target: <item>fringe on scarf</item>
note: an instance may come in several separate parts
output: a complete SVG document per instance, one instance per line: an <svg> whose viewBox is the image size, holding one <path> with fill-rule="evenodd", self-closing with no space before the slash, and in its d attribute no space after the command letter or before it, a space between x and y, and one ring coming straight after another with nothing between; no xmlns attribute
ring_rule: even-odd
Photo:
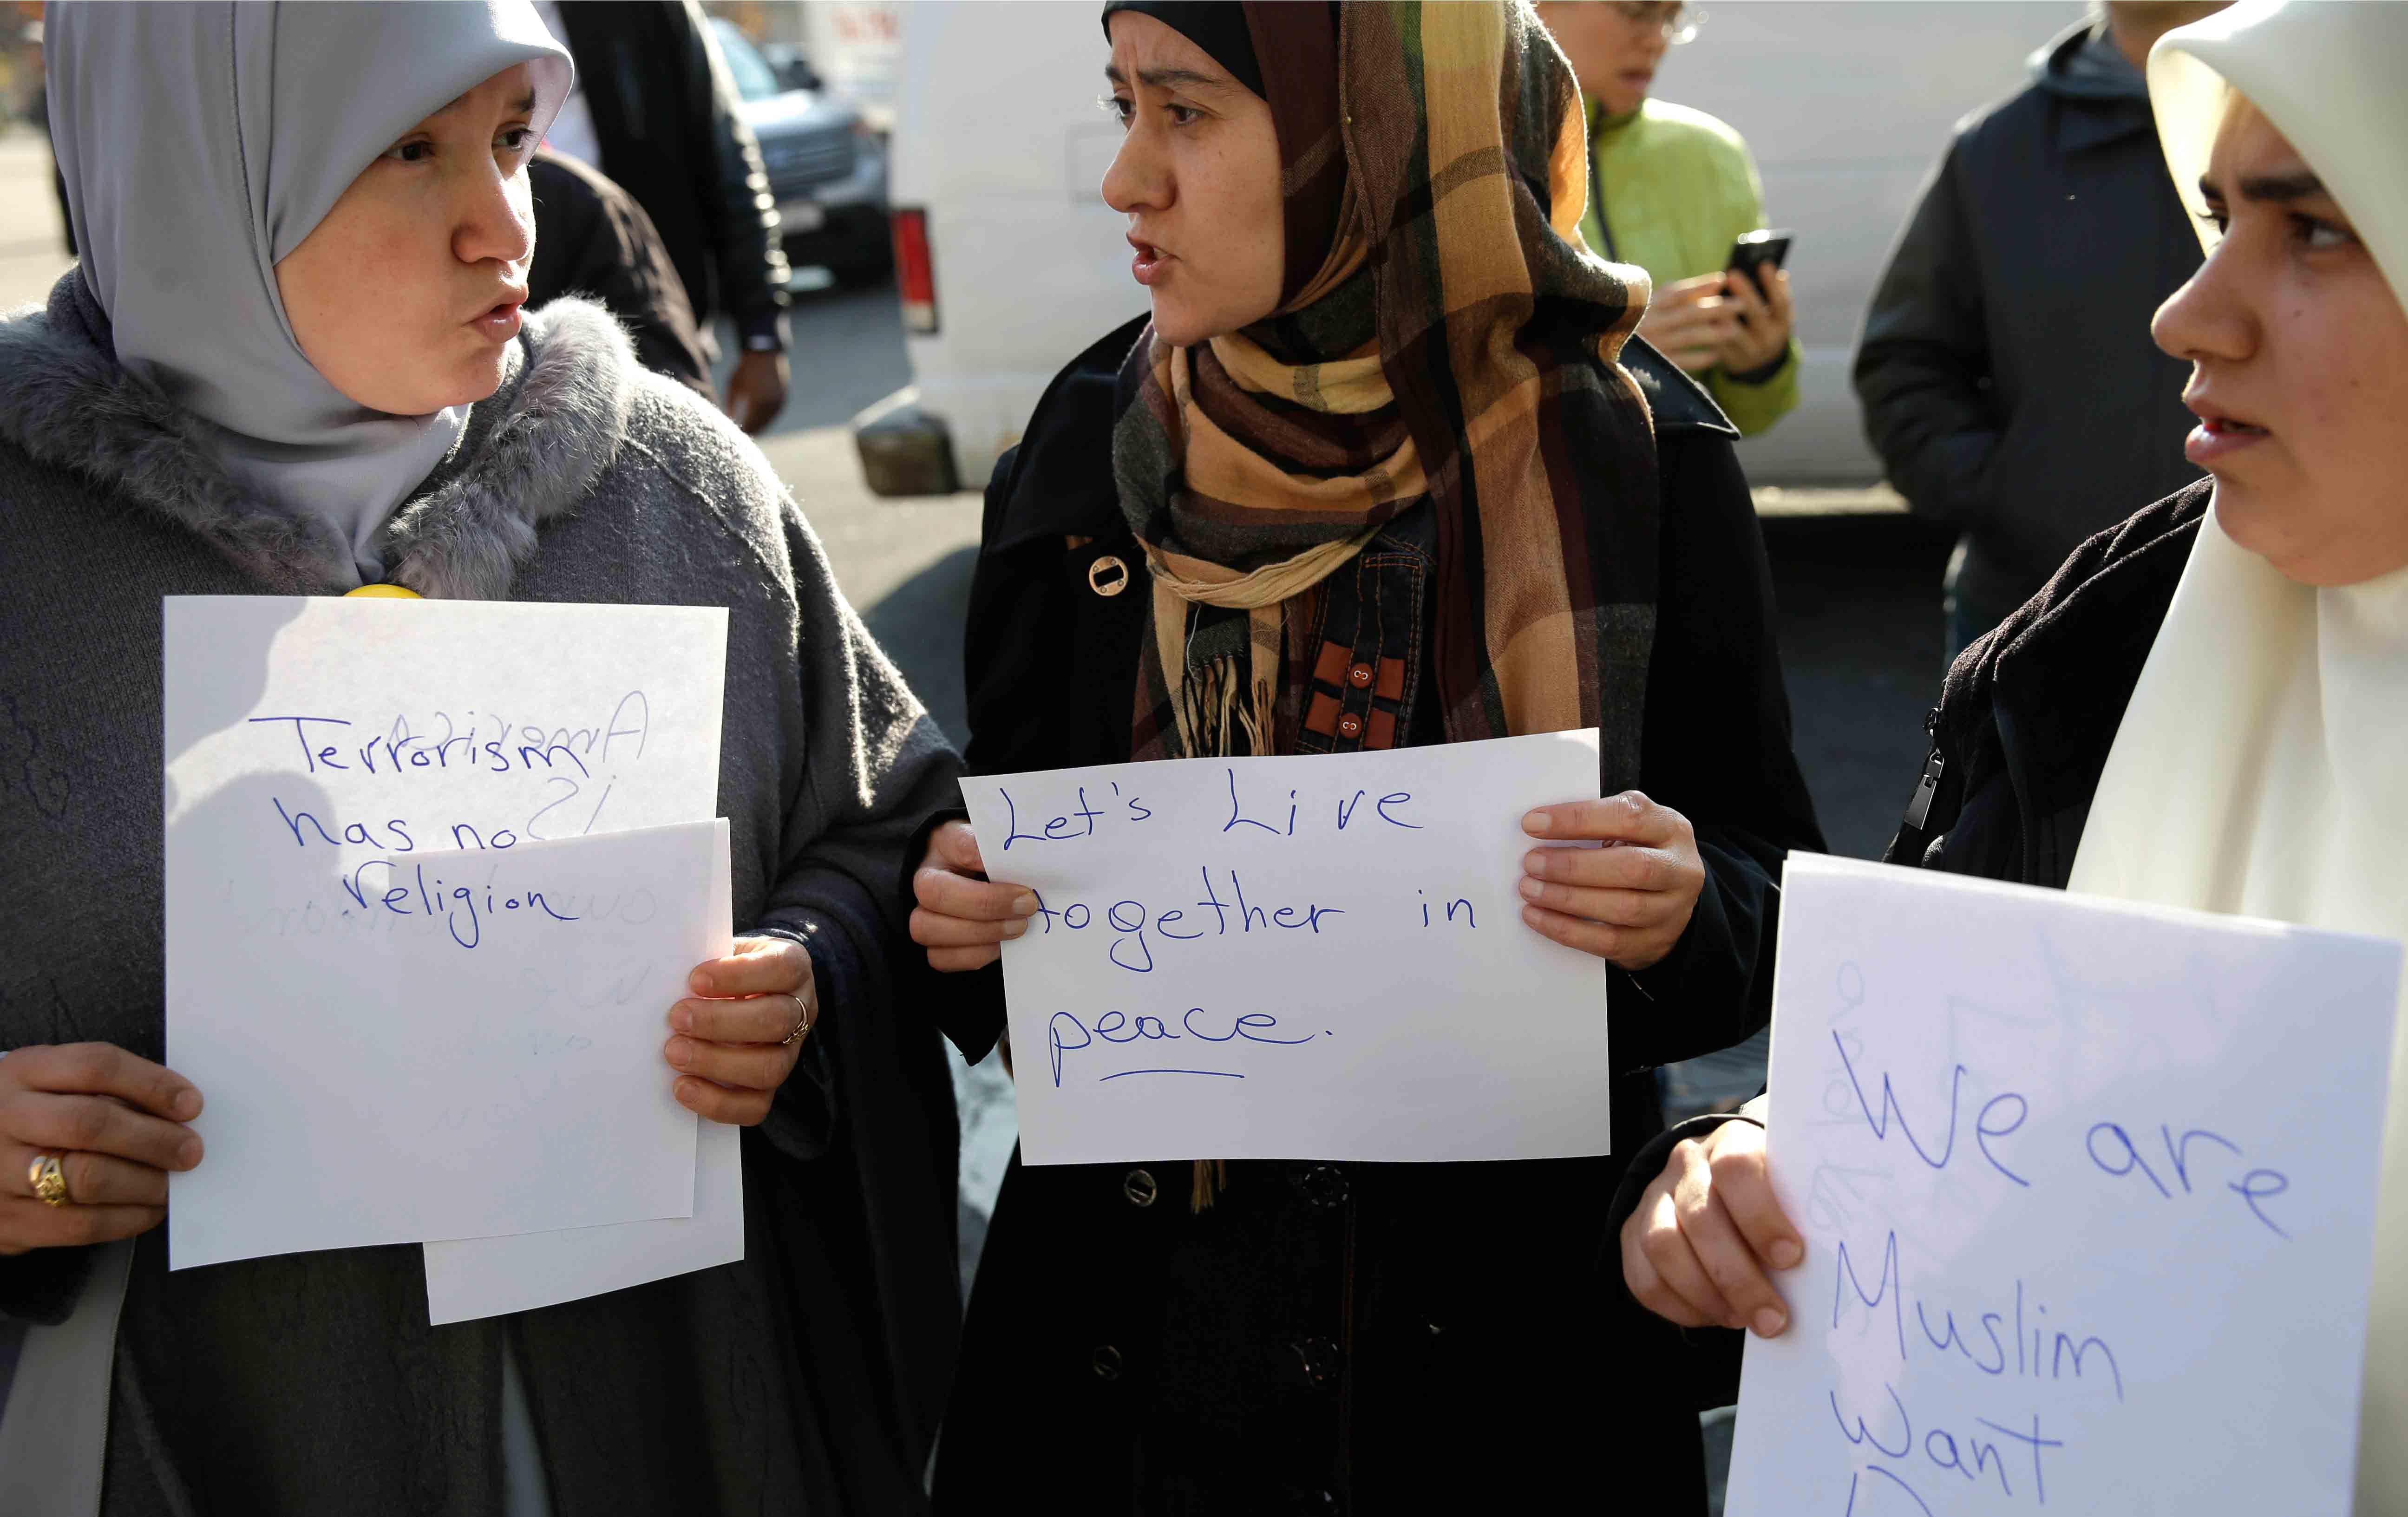
<svg viewBox="0 0 2408 1517"><path fill-rule="evenodd" d="M1191 755L1270 754L1276 694L1270 680L1254 673L1251 648L1242 652L1217 658L1185 671L1187 676L1173 695L1174 717L1184 752ZM1197 1214L1210 1208L1227 1184L1225 1161L1197 1159L1192 1166L1191 1212Z"/></svg>
<svg viewBox="0 0 2408 1517"><path fill-rule="evenodd" d="M1252 670L1250 655L1226 655L1186 671L1186 677L1172 694L1173 713L1184 756L1240 756L1269 754L1276 696L1271 680ZM1250 667L1241 671L1241 658Z"/></svg>
<svg viewBox="0 0 2408 1517"><path fill-rule="evenodd" d="M1191 1202L1191 1213L1198 1214L1212 1206L1218 1194L1226 1187L1226 1162L1217 1160L1194 1160Z"/></svg>

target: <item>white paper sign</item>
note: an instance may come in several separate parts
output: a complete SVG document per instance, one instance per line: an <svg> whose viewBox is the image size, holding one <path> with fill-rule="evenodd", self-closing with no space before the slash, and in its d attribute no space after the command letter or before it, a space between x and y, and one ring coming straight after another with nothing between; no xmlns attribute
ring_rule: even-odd
<svg viewBox="0 0 2408 1517"><path fill-rule="evenodd" d="M740 1260L745 1254L740 1128L708 1121L699 1123L693 1216L594 1227L427 1243L423 1249L431 1325L435 1325L560 1304ZM718 823L710 919L718 935L712 957L732 952L732 899L728 826Z"/></svg>
<svg viewBox="0 0 2408 1517"><path fill-rule="evenodd" d="M691 1211L693 1123L653 1073L650 1088L688 1133L643 1160L647 1175L668 1164L683 1196L665 1210L655 1178L599 1207L582 1186L547 1187L522 1209L495 1209L478 1193L515 1183L508 1174L446 1186L450 1209L414 1205L408 1175L343 1168L347 1144L376 1137L400 1170L414 1167L411 1134L381 1132L368 1115L382 1088L429 1079L464 1016L481 1038L514 1019L551 1025L575 998L623 994L657 1062L661 1017L716 930L703 920L717 785L726 613L710 608L292 598L171 597L164 604L168 1057L205 1090L208 1162L172 1189L171 1255L177 1267L292 1250L600 1223ZM677 823L701 823L697 837L542 863L562 883L535 879L535 843ZM545 935L601 937L612 953L543 957ZM524 1046L491 1066L541 1083L543 1053ZM523 918L531 889L579 923ZM685 961L662 980L667 939L683 933ZM408 1059L368 1060L367 1046ZM605 1164L592 1184L616 1183Z"/></svg>
<svg viewBox="0 0 2408 1517"><path fill-rule="evenodd" d="M1771 1061L1770 1163L1781 1200L1808 1239L1803 1264L1779 1278L1794 1324L1781 1338L1747 1342L1727 1510L1734 1517L1948 1517L2048 1511L2193 1517L2344 1517L2350 1506L2380 1145L2401 956L2398 944L2246 920L2116 904L1956 877L1793 854L1786 868Z"/></svg>
<svg viewBox="0 0 2408 1517"><path fill-rule="evenodd" d="M674 1100L665 1062L666 1009L718 937L707 915L714 822L491 850L367 862L352 872L298 857L206 876L239 886L187 918L183 974L169 1001L168 1062L204 1092L208 1105L194 1124L208 1148L201 1167L171 1177L170 1245L174 1268L275 1253L692 1214L696 1119ZM207 898L202 864L188 860L186 885ZM310 915L327 923L320 933L287 926ZM364 881L366 907L348 888Z"/></svg>
<svg viewBox="0 0 2408 1517"><path fill-rule="evenodd" d="M1025 1163L1055 1164L1170 1158L1313 1158L1419 1161L1560 1157L1609 1151L1609 1077L1604 962L1539 937L1519 920L1523 816L1532 807L1598 794L1595 730L1348 755L1181 760L962 780L990 876L1035 887L1043 909L1003 952Z"/></svg>

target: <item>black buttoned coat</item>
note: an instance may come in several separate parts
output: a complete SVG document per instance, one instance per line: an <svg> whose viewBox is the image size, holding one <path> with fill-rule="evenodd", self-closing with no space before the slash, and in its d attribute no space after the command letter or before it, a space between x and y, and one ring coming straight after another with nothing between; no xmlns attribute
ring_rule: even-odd
<svg viewBox="0 0 2408 1517"><path fill-rule="evenodd" d="M977 1281L935 1482L940 1510L1164 1513L1423 1510L1699 1512L1704 1499L1690 1342L1630 1305L1621 1290L1604 1218L1625 1160L1605 1158L1448 1165L1235 1163L1215 1205L1195 1211L1187 1162L1010 1168ZM1612 973L1610 1083L1616 1154L1635 1151L1661 1125L1651 1068L1739 1041L1766 1021L1779 857L1820 839L1791 746L1764 551L1727 422L1697 386L1637 341L1628 355L1655 410L1662 472L1661 598L1642 737L1641 787L1692 820L1711 878L1685 937L1668 960L1639 976ZM1122 518L1110 468L1114 375L1140 330L1132 323L1093 346L1058 377L991 483L967 635L971 769L984 774L1121 762L1129 757L1139 642L1149 603L1141 553ZM1431 617L1427 511L1409 511L1326 584L1320 694L1335 704L1326 734L1303 736L1304 749L1442 740L1417 659L1426 627L1380 628L1349 609L1399 590L1381 576L1422 576L1421 618ZM935 987L958 1045L979 1058L1004 1029L999 972L990 969Z"/></svg>

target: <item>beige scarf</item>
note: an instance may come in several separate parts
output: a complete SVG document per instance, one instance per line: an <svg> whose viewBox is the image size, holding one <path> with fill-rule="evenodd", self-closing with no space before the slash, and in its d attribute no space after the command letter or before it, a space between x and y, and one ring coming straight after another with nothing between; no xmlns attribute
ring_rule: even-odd
<svg viewBox="0 0 2408 1517"><path fill-rule="evenodd" d="M2225 535L2211 510L2114 743L2068 882L2074 893L2268 918L2398 939L2408 938L2408 569L2359 585L2317 590L2290 580ZM2364 1517L2408 1511L2408 995L2403 995L2379 1199L2363 1399L2357 1510Z"/></svg>
<svg viewBox="0 0 2408 1517"><path fill-rule="evenodd" d="M1383 460L1363 473L1319 477L1295 473L1229 436L1196 400L1189 349L1165 348L1168 385L1183 424L1187 484L1197 495L1317 520L1362 520L1369 523L1351 535L1320 542L1290 556L1244 572L1149 542L1144 545L1153 580L1155 647L1165 651L1160 670L1181 751L1189 754L1266 754L1275 751L1266 714L1274 710L1281 663L1282 608L1352 560L1379 531L1398 506L1419 497L1426 487L1409 435ZM1211 339L1211 360L1249 395L1272 395L1326 415L1369 415L1388 408L1394 401L1376 353L1314 365L1284 365L1250 338L1235 333ZM1242 672L1226 661L1191 671L1184 654L1191 607L1200 605L1249 612L1249 655ZM1350 277L1361 262L1363 244L1354 237L1331 260L1340 279ZM1307 295L1338 281L1314 280Z"/></svg>
<svg viewBox="0 0 2408 1517"><path fill-rule="evenodd" d="M2074 892L2263 917L2401 939L2408 932L2408 570L2353 586L2319 589L2295 583L2229 539L2211 510L2114 743L2069 881ZM2175 190L2193 211L2203 210L2198 185L2230 93L2237 90L2291 141L2346 210L2401 305L2408 308L2408 93L2399 88L2399 61L2408 57L2408 5L2280 5L2247 0L2161 38L2149 60L2150 93ZM2356 1499L2358 1517L2408 1513L2408 1042L2396 1042L2377 1219Z"/></svg>

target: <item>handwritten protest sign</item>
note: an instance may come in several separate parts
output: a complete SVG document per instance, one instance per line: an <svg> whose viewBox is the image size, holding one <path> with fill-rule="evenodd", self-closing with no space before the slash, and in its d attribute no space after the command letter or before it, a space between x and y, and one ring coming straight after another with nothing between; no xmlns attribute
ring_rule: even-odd
<svg viewBox="0 0 2408 1517"><path fill-rule="evenodd" d="M731 1262L744 1257L742 1175L738 1127L701 1121L697 1131L693 1216L426 1243L423 1250L430 1324L435 1325L552 1306ZM715 935L711 956L732 952L731 854L727 823L717 823L709 917Z"/></svg>
<svg viewBox="0 0 2408 1517"><path fill-rule="evenodd" d="M1173 761L967 780L961 782L991 877L1033 886L1041 905L1026 935L1003 948L1024 1159L1032 1165L1187 1157L1439 1161L1598 1154L1610 1147L1604 963L1540 937L1519 920L1523 816L1530 807L1598 794L1595 731L1347 755Z"/></svg>
<svg viewBox="0 0 2408 1517"><path fill-rule="evenodd" d="M695 1120L669 1097L658 1057L663 1011L721 929L708 921L726 618L723 609L314 599L171 597L165 606L168 1059L207 1092L208 1162L171 1184L170 1255L177 1267L270 1252L685 1216L693 1208ZM620 1115L590 1128L554 1095L536 1113L530 1092L557 1089ZM604 835L676 823L696 826L601 847Z"/></svg>
<svg viewBox="0 0 2408 1517"><path fill-rule="evenodd" d="M175 1267L305 1250L485 1235L691 1213L695 1181L695 1118L673 1100L662 1058L664 1009L714 938L705 914L714 822L360 866L365 878L295 857L237 876L249 887L179 923L180 975L169 994L168 1061L205 1092L209 1105L194 1124L209 1149L203 1166L171 1178L170 1241ZM284 937L283 915L316 912L329 929ZM203 866L188 863L187 888L204 894ZM347 884L367 880L366 908L351 903Z"/></svg>
<svg viewBox="0 0 2408 1517"><path fill-rule="evenodd" d="M1783 1338L1747 1343L1728 1505L1732 1517L1939 1517L2036 1511L2343 1517L2350 1506L2379 1152L2401 952L2386 941L1796 855L1786 867L1774 1020L1769 1156L1779 1197L1808 1239L1804 1263L1779 1278L1794 1324Z"/></svg>

